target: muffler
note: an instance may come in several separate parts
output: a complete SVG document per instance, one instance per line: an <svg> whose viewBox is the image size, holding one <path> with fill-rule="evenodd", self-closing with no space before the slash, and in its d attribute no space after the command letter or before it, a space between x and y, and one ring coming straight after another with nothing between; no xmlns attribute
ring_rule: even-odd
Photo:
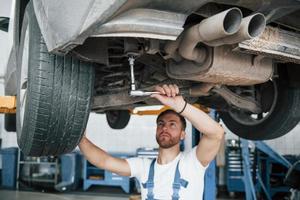
<svg viewBox="0 0 300 200"><path fill-rule="evenodd" d="M167 65L167 73L169 77L176 79L192 80L194 81L218 84L223 85L252 85L261 83L265 82L270 79L273 73L273 68L272 59L259 56L255 56L247 54L243 54L238 52L233 52L231 48L225 45L225 46L216 47L211 50L208 54L207 58L202 64L198 63L192 61L184 60L178 63L170 59Z"/></svg>

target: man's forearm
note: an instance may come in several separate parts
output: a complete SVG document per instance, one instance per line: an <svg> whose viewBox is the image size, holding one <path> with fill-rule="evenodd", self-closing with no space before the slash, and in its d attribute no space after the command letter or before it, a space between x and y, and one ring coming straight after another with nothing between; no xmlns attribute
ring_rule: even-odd
<svg viewBox="0 0 300 200"><path fill-rule="evenodd" d="M114 173L116 173L123 176L130 176L131 173L130 168L126 160L121 158L117 158L110 155L106 152L92 143L84 136L80 142L79 147L81 151L84 155L87 160L94 165L102 169L108 170Z"/></svg>
<svg viewBox="0 0 300 200"><path fill-rule="evenodd" d="M94 165L98 167L103 168L105 167L105 160L107 159L108 155L106 152L95 145L91 142L84 136L78 145L81 151L87 160Z"/></svg>
<svg viewBox="0 0 300 200"><path fill-rule="evenodd" d="M189 104L187 104L185 109L184 110L181 114L182 115L191 122L194 127L198 130L205 135L210 138L214 138L221 139L223 136L224 131L223 128L208 115L204 112L193 106Z"/></svg>

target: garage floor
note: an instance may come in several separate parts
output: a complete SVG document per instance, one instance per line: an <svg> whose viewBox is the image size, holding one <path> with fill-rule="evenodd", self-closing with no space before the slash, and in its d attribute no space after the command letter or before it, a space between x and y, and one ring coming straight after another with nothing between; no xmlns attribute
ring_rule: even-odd
<svg viewBox="0 0 300 200"><path fill-rule="evenodd" d="M0 190L0 200L42 200L40 199L47 200L128 200L130 199L130 195L123 194L117 193L91 193L87 192L69 193L53 193L35 192L25 191L5 190ZM229 200L224 198L220 199L219 198L216 200ZM235 198L235 200L240 200L237 198ZM136 198L131 198L134 199L138 199Z"/></svg>
<svg viewBox="0 0 300 200"><path fill-rule="evenodd" d="M81 193L79 194L73 194L53 193L32 192L26 191L22 191L4 190L0 190L0 200L42 200L40 199L47 200L128 200L130 196L122 197L117 195L107 194L98 194L93 194L93 195Z"/></svg>

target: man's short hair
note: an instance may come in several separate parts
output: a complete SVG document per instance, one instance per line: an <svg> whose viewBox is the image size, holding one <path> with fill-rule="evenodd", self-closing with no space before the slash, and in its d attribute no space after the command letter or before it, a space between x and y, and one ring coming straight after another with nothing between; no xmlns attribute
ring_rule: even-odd
<svg viewBox="0 0 300 200"><path fill-rule="evenodd" d="M186 122L185 118L181 115L179 114L175 111L171 109L168 109L164 111L159 114L156 120L156 123L158 123L159 119L163 116L167 114L174 114L179 117L182 127L182 130L185 130L186 128Z"/></svg>

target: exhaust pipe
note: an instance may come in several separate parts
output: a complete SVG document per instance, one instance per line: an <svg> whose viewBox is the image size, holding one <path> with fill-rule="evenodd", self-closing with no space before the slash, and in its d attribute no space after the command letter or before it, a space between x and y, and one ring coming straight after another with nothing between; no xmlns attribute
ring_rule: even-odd
<svg viewBox="0 0 300 200"><path fill-rule="evenodd" d="M212 46L220 46L226 44L235 44L243 41L246 40L252 39L259 36L264 30L266 26L266 22L265 18L263 14L257 13L244 18L243 19L239 31L232 35L209 42L206 42L207 45Z"/></svg>
<svg viewBox="0 0 300 200"><path fill-rule="evenodd" d="M241 11L237 8L232 8L227 10L206 19L201 21L199 24L195 25L188 29L183 33L183 36L179 45L179 53L183 58L201 63L206 59L207 55L206 48L202 47L198 48L196 46L199 42L208 43L215 40L231 35L235 34L240 28L241 23L242 19L242 15Z"/></svg>

